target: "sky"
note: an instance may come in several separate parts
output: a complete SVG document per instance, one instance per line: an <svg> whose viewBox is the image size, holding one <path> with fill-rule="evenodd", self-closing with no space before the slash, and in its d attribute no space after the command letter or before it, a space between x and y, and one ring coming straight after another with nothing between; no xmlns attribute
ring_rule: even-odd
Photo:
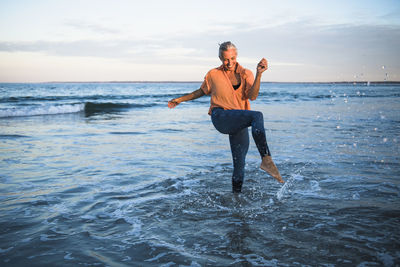
<svg viewBox="0 0 400 267"><path fill-rule="evenodd" d="M269 69L263 74L262 82L322 82L345 81L400 81L400 0L337 0L333 1L319 0L285 0L281 1L271 0L221 1L209 0L195 1L189 0L147 1L59 0L0 0L0 82L98 81L202 81L208 70L221 65L218 55L218 44L230 40L238 47L238 63L254 72L257 64L263 57L269 61Z"/></svg>

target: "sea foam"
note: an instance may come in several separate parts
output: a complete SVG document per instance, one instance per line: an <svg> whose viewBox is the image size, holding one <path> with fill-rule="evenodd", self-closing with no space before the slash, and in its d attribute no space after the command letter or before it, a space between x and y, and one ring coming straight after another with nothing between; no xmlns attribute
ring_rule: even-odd
<svg viewBox="0 0 400 267"><path fill-rule="evenodd" d="M74 113L84 111L86 105L82 103L80 104L69 104L55 105L33 106L21 108L12 108L4 109L0 110L0 118L9 117L33 116L42 115L50 115L59 114Z"/></svg>

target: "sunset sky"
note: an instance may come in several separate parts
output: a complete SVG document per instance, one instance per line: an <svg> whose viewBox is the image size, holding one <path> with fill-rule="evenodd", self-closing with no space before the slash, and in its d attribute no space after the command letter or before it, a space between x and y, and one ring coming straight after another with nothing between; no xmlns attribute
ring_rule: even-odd
<svg viewBox="0 0 400 267"><path fill-rule="evenodd" d="M0 4L0 82L92 81L201 81L208 70L221 64L218 58L218 44L230 39L238 48L238 62L254 72L257 62L264 56L269 62L270 68L263 76L263 81L295 82L352 81L400 81L400 1L375 0L299 1L204 1L175 0L161 1L92 1L40 0L36 1L2 0Z"/></svg>

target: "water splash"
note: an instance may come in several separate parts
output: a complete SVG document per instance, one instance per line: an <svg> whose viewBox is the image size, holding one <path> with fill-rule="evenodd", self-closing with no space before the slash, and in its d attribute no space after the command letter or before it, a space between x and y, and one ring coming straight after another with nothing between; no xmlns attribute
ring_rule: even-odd
<svg viewBox="0 0 400 267"><path fill-rule="evenodd" d="M303 176L299 174L293 174L285 183L277 192L276 194L276 198L280 201L287 195L289 194L296 180L302 180L303 178Z"/></svg>

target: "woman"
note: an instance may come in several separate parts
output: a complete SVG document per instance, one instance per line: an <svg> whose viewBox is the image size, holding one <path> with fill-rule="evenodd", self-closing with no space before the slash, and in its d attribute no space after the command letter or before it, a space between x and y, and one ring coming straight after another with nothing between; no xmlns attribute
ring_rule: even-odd
<svg viewBox="0 0 400 267"><path fill-rule="evenodd" d="M250 105L249 100L255 100L259 94L261 75L268 67L267 61L263 58L257 65L257 70L255 80L251 71L242 67L236 60L237 56L237 50L234 44L230 42L223 42L219 48L219 57L222 62L222 65L209 71L205 77L204 81L199 89L191 93L178 98L173 99L168 102L169 108L173 108L182 102L196 99L202 96L211 94L210 107L209 112L214 127L220 132L224 134L229 134L230 143L232 154L234 170L233 169L232 184L233 192L241 192L244 175L245 159L249 145L248 127L252 126L252 134L262 160L260 168L264 170L281 183L284 183L280 174L272 159L267 143L265 133L263 117L263 113L256 111L250 111Z"/></svg>

